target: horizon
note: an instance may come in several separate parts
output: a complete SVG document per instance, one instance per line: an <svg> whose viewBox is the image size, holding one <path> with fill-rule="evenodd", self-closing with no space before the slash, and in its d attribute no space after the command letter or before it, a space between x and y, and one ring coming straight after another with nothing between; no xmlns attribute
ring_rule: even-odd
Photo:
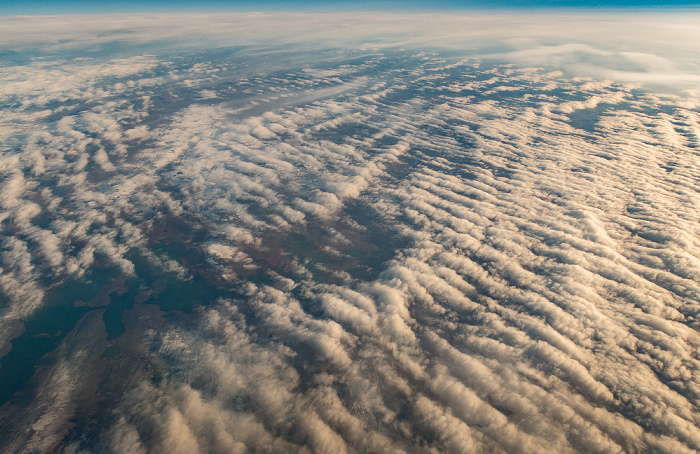
<svg viewBox="0 0 700 454"><path fill-rule="evenodd" d="M21 0L5 2L0 6L0 16L86 14L143 13L269 12L309 12L313 13L370 12L400 12L420 14L434 12L480 12L493 13L514 11L541 12L616 12L620 13L697 11L700 7L700 2L677 0L668 1L648 0L637 1L627 0L603 0L599 1L561 0L552 1L546 0L470 0L466 1L446 0L432 1L427 5L423 2L413 0L409 1L389 0L376 1L362 0L340 3L327 0L288 0L238 1L216 0L200 2L195 5L188 1L178 0L169 2L155 1L148 4L133 0L124 0L107 4L95 4L94 2L74 0L66 1L28 1Z"/></svg>

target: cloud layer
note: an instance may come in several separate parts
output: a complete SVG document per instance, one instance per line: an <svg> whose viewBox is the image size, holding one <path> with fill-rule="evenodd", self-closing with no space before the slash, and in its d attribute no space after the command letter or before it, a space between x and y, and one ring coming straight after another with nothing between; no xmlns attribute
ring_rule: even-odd
<svg viewBox="0 0 700 454"><path fill-rule="evenodd" d="M693 61L680 68L682 46L662 58L652 53L670 44L650 36L656 47L631 50L625 42L605 47L594 39L589 19L540 17L541 30L514 17L450 18L428 18L414 39L406 36L419 19L408 15L398 29L372 28L389 18L306 16L297 24L274 14L251 19L198 17L184 25L182 17L141 16L128 23L103 18L111 33L71 32L62 18L2 20L56 29L52 44L38 31L18 45L5 30L1 40L9 50L30 46L43 57L2 69L1 183L1 352L6 358L23 328L52 304L51 290L75 281L88 286L109 270L116 276L91 300L70 301L70 306L93 307L42 362L29 385L0 408L3 450L89 452L693 452L700 450L700 336L698 332L700 249L697 146L700 128L697 100L678 91L694 84ZM124 294L129 303L117 315L123 331L110 336L109 314ZM632 83L648 79L675 90L661 95ZM496 49L492 36L515 22L522 28L510 31ZM630 28L639 23L625 16L613 24ZM256 22L271 34L263 38L251 31ZM181 36L176 46L159 42L171 35ZM476 37L484 41L467 48L459 45ZM112 52L89 53L113 42ZM461 26L478 23L480 28L459 32ZM309 21L319 26L302 35Z"/></svg>

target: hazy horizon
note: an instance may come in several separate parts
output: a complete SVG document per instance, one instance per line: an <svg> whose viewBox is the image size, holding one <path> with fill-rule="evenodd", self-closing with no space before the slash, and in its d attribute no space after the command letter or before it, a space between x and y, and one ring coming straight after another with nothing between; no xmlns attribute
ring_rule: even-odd
<svg viewBox="0 0 700 454"><path fill-rule="evenodd" d="M193 3L185 0L144 2L129 0L96 4L92 1L86 0L51 1L46 0L10 0L0 5L0 15L87 14L113 13L118 12L132 13L145 12L155 13L162 12L275 12L356 12L369 11L422 13L429 12L459 12L554 11L563 12L600 10L605 12L658 11L698 10L700 3L692 0L672 0L668 1L650 0L607 0L593 1L571 0L439 0L427 2L416 0L381 0L377 1L361 0L342 2L327 0L258 0L245 1L212 0Z"/></svg>

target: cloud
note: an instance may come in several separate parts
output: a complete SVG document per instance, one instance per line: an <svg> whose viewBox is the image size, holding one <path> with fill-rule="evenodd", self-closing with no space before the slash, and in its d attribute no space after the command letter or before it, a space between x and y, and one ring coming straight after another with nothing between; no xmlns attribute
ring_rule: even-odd
<svg viewBox="0 0 700 454"><path fill-rule="evenodd" d="M105 340L92 344L73 331L36 378L45 392L18 411L20 422L34 431L6 442L11 448L27 441L40 450L63 444L79 449L124 452L332 452L471 451L693 452L700 449L697 311L700 242L697 230L697 141L700 121L692 99L646 92L622 83L639 73L656 80L692 75L692 61L683 65L684 42L667 54L670 41L660 40L657 47L633 50L629 41L601 42L601 31L576 16L405 17L395 30L379 26L396 16L343 16L225 16L213 26L211 16L137 16L134 27L111 21L112 34L96 36L93 28L71 33L63 18L16 19L0 38L14 49L41 45L41 23L72 39L44 51L59 53L121 39L151 46L154 54L96 60L39 61L2 71L8 111L3 112L2 143L0 287L8 298L2 310L2 353L41 304L47 288L68 277L88 280L107 265L144 286L133 256L143 257L156 270L193 285L201 278L222 297L188 313L172 313L151 327L157 317L124 317L126 349L115 359L103 354ZM95 406L105 425L67 429L83 397L108 375L110 361L125 361L137 371L125 392L112 393ZM641 19L614 17L596 24L620 37ZM167 60L155 40L183 36ZM29 26L25 45L11 38L19 23ZM219 53L224 45L246 45L228 56ZM260 60L262 54L276 56L271 64ZM260 25L271 33L259 38Z"/></svg>

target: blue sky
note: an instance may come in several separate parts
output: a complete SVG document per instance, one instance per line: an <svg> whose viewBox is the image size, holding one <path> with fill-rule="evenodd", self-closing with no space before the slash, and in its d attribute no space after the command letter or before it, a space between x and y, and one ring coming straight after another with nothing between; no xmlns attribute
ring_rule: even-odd
<svg viewBox="0 0 700 454"><path fill-rule="evenodd" d="M195 2L188 0L123 0L106 2L93 0L3 0L0 4L0 14L35 14L125 12L170 11L228 11L245 10L249 11L290 10L332 11L341 10L385 10L396 11L494 9L570 9L611 8L620 9L635 8L684 8L700 6L700 1L696 0L514 0L380 0L376 1L362 0L337 1L329 0L211 0Z"/></svg>

